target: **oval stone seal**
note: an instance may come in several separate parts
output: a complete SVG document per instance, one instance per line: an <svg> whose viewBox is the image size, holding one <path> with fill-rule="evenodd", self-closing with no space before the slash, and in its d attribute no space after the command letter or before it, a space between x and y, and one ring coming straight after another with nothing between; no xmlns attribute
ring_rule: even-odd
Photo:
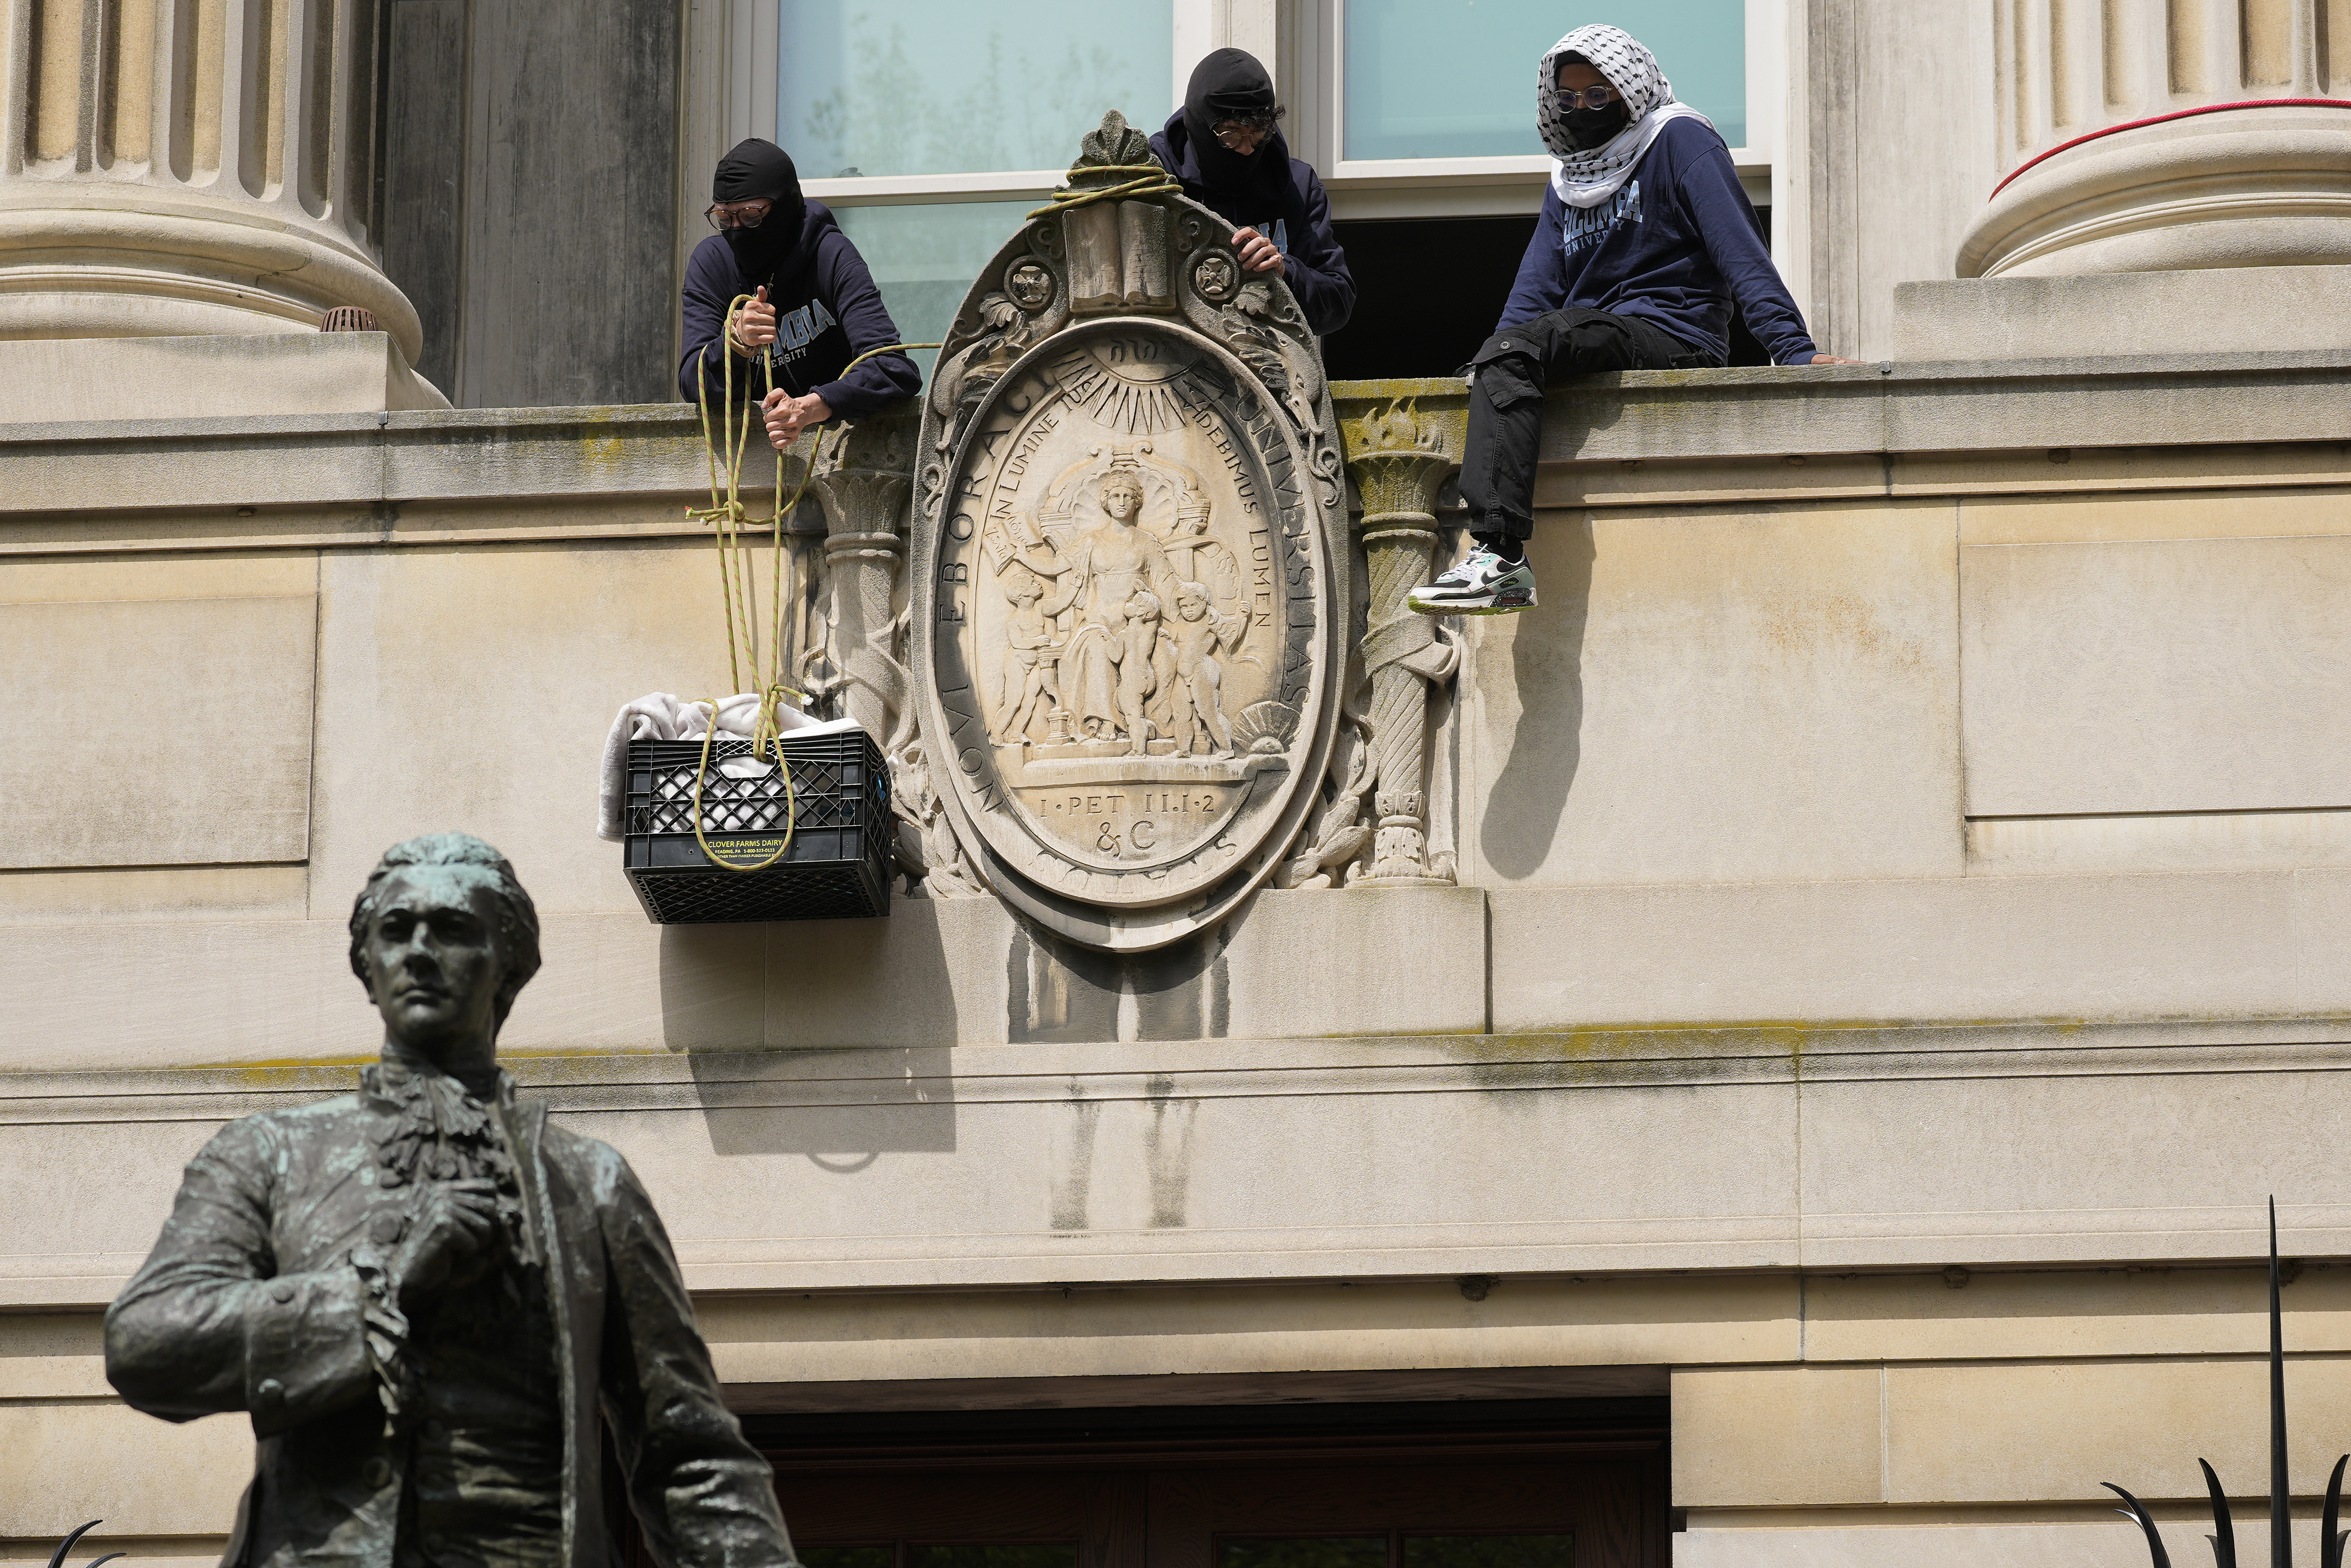
<svg viewBox="0 0 2351 1568"><path fill-rule="evenodd" d="M927 396L914 500L911 610L917 716L936 790L979 875L998 896L1066 936L1110 949L1148 949L1221 920L1273 867L1299 831L1324 770L1342 674L1347 559L1336 428L1314 340L1283 285L1238 272L1224 221L1176 193L1112 194L1038 215L993 258L965 300ZM1148 156L1139 135L1112 115L1071 172L1073 195L1129 183Z"/></svg>

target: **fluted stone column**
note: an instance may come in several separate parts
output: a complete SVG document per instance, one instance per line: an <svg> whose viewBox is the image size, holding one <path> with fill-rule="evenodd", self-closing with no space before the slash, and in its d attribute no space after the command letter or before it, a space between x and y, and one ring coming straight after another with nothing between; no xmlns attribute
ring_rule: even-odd
<svg viewBox="0 0 2351 1568"><path fill-rule="evenodd" d="M905 548L903 531L917 435L918 408L912 402L849 426L829 449L809 485L825 510L827 654L841 679L842 711L888 747L905 706L909 674L897 656L894 601Z"/></svg>
<svg viewBox="0 0 2351 1568"><path fill-rule="evenodd" d="M1360 652L1371 686L1370 711L1374 826L1370 872L1353 885L1435 884L1449 880L1432 872L1427 849L1427 718L1433 685L1452 678L1459 652L1429 618L1411 611L1405 601L1411 589L1429 580L1438 537L1435 510L1437 489L1457 461L1446 440L1447 421L1420 418L1408 403L1342 423L1347 438L1347 464L1364 508L1358 524L1368 588L1366 627Z"/></svg>
<svg viewBox="0 0 2351 1568"><path fill-rule="evenodd" d="M416 311L372 261L366 204L371 193L376 0L0 0L0 339L130 338L314 330L326 311L344 305L366 309L411 366L423 347Z"/></svg>
<svg viewBox="0 0 2351 1568"><path fill-rule="evenodd" d="M1994 0L1998 107L2004 184L1963 240L1956 264L1959 277L2030 277L2351 263L2351 109L2289 100L2351 98L2351 6L2339 0Z"/></svg>

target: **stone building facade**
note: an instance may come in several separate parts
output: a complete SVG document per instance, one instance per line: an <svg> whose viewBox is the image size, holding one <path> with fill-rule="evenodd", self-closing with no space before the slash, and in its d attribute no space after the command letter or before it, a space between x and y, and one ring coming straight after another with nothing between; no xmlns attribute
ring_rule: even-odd
<svg viewBox="0 0 2351 1568"><path fill-rule="evenodd" d="M532 358L562 323L512 319L546 170L411 222L399 171L434 166L392 53L441 40L483 161L523 81L601 83L672 128L677 169L778 109L727 72L789 31L773 5L597 15L566 69L518 70L536 21L437 0L6 0L0 77L0 656L14 725L0 789L0 1550L29 1560L84 1519L139 1564L216 1557L251 1462L238 1418L167 1427L125 1408L103 1381L98 1316L145 1251L186 1158L229 1116L341 1092L379 1036L345 961L347 903L387 843L455 826L498 844L539 903L547 961L500 1041L526 1088L629 1156L663 1207L718 1364L816 1568L961 1568L950 1547L1019 1547L1014 1568L1282 1564L1278 1541L1322 1541L1324 1562L1437 1568L1498 1534L1560 1564L2135 1563L2145 1549L2098 1483L2130 1486L2190 1554L2205 1457L2249 1500L2263 1478L2262 1200L2278 1198L2301 1549L2310 1561L2351 1357L2351 1230L2337 1195L2351 940L2351 744L2334 679L2351 664L2351 329L2345 324L2351 16L2339 0L1750 4L1749 111L1782 266L1846 368L1631 373L1552 396L1538 499L1541 609L1403 647L1386 598L1441 542L1464 402L1458 380L1337 379L1274 341L1304 475L1326 436L1329 701L1276 737L1315 800L1212 921L1121 940L1054 912L965 844L975 888L955 896L944 861L883 920L653 926L594 825L599 758L614 708L647 690L715 691L726 666L694 410L564 391L667 352L632 320L569 360ZM941 609L916 443L991 405L976 391L832 447L789 545L811 648L899 651L898 612ZM1303 119L1347 61L1338 5L1177 5L1170 56L1236 40L1274 58ZM1508 153L1332 176L1364 222L1477 221L1534 188ZM1130 287L1211 333L1224 281L1169 212L1172 270ZM846 209L1046 193L938 173L835 193ZM936 686L904 689L842 681L840 704L879 734ZM964 273L964 287L1023 266L1024 205ZM632 204L625 254L670 256L688 227ZM934 378L975 377L1002 346L961 335ZM674 73L618 72L615 38L674 58ZM371 311L378 332L311 330L341 306Z"/></svg>

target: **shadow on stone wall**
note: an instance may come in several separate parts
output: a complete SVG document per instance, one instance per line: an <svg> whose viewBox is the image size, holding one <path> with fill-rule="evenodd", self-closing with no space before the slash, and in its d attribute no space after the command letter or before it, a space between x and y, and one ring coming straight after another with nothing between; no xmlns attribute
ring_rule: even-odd
<svg viewBox="0 0 2351 1568"><path fill-rule="evenodd" d="M1587 622L1594 544L1588 515L1578 514L1571 526L1552 525L1541 531L1530 548L1539 576L1539 606L1515 619L1511 644L1512 676L1521 705L1508 753L1489 793L1479 838L1485 860L1505 879L1531 875L1544 862L1580 762L1580 734L1583 706L1580 662Z"/></svg>
<svg viewBox="0 0 2351 1568"><path fill-rule="evenodd" d="M951 1056L955 1028L953 991L935 925L914 919L671 926L661 932L660 979L664 1045L684 1056L716 1155L803 1154L833 1169L859 1169L884 1152L953 1152L957 1145Z"/></svg>
<svg viewBox="0 0 2351 1568"><path fill-rule="evenodd" d="M841 1071L841 1055L834 1052L748 1053L695 1053L689 1060L713 1152L720 1156L803 1155L828 1169L851 1172L871 1165L883 1153L955 1153L957 1133L950 1047L934 1046L858 1052L855 1078L819 1077Z"/></svg>

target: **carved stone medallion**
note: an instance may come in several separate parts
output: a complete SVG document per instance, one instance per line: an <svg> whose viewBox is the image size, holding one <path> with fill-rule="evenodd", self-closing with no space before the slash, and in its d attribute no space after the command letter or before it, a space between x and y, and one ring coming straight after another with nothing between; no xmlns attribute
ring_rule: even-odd
<svg viewBox="0 0 2351 1568"><path fill-rule="evenodd" d="M1337 433L1315 343L1285 286L1238 271L1225 222L1171 191L1130 194L1147 144L1114 113L1092 134L1058 207L1031 219L976 282L944 347L926 405L914 507L913 658L920 722L941 799L990 890L1069 937L1117 950L1150 948L1220 920L1274 867L1312 804L1335 726L1347 561Z"/></svg>

